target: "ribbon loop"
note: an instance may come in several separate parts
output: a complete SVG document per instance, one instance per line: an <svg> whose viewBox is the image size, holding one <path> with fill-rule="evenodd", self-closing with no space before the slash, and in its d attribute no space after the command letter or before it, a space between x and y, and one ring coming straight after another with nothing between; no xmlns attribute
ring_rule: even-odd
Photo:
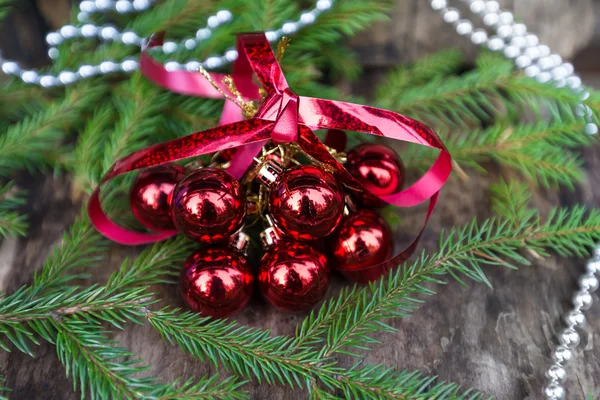
<svg viewBox="0 0 600 400"><path fill-rule="evenodd" d="M297 142L298 138L298 116L299 98L291 89L287 88L282 94L279 108L271 136L274 142L279 144L280 143Z"/></svg>

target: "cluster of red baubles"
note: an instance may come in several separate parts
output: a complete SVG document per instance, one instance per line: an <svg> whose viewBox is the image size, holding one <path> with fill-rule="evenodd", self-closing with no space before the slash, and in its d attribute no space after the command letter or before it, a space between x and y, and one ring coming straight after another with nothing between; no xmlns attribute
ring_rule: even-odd
<svg viewBox="0 0 600 400"><path fill-rule="evenodd" d="M255 279L263 297L276 308L285 311L298 311L310 309L323 298L328 287L331 268L338 270L349 280L362 283L378 279L387 269L385 263L392 249L391 233L388 224L372 209L383 204L365 200L359 209L350 204L349 196L333 175L319 166L311 165L292 166L271 153L256 166L252 180L246 178L243 184L234 179L226 170L214 167L203 167L186 173L186 169L172 163L145 170L138 175L131 192L131 207L137 219L146 227L157 231L177 229L181 234L204 245L189 257L181 272L180 289L184 301L192 310L216 317L229 316L243 308L253 293ZM402 187L405 178L402 163L394 151L383 145L364 144L347 153L346 169L372 193L382 196L394 193ZM260 233L264 251L257 272L246 257L250 239L244 231L244 223L252 216L264 216L265 230ZM264 211L258 212L261 206L248 201L261 185L265 200Z"/></svg>

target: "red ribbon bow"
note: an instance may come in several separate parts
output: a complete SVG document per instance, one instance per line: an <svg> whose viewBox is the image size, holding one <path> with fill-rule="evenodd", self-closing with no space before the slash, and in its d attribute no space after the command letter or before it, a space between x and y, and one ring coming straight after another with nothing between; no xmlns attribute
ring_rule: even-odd
<svg viewBox="0 0 600 400"><path fill-rule="evenodd" d="M451 157L438 136L424 124L394 112L367 106L337 101L298 96L290 89L268 41L263 33L239 34L237 44L239 56L233 67L233 78L236 86L245 98L254 99L259 98L258 87L251 82L254 72L267 95L255 117L241 121L241 112L233 102L226 101L221 121L221 126L155 145L133 153L119 160L103 178L100 185L117 176L131 171L232 148L237 148L228 172L240 179L251 164L255 156L270 138L276 143L295 142L307 153L320 162L329 165L339 179L358 196L377 198L399 207L412 207L430 199L424 224L414 240L405 250L378 266L384 269L402 262L412 254L437 201L439 191L451 174ZM311 129L334 129L355 131L418 144L438 149L440 153L432 166L417 182L400 192L380 197L370 193L339 164ZM199 72L168 71L147 54L146 49L161 42L162 36L153 36L140 56L140 69L149 79L170 90L189 95L217 98L224 98ZM88 211L91 221L104 236L121 244L132 245L156 242L175 235L176 231L152 233L130 231L112 222L102 210L99 199L99 187L89 200ZM221 85L222 74L211 74L214 81Z"/></svg>

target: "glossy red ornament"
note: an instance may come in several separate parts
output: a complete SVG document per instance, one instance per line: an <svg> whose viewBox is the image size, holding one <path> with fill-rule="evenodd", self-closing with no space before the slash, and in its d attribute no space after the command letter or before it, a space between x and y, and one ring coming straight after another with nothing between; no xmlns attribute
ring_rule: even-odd
<svg viewBox="0 0 600 400"><path fill-rule="evenodd" d="M193 311L219 318L230 316L242 309L247 303L252 295L254 279L251 268L243 254L236 250L229 247L221 246L217 247L209 247L198 250L189 257L180 275L180 292L184 301Z"/></svg>
<svg viewBox="0 0 600 400"><path fill-rule="evenodd" d="M176 184L183 178L184 172L183 168L175 164L166 164L155 167L146 169L139 173L134 182L130 194L130 205L133 213L139 222L148 228L156 231L173 230L174 226L172 219L171 206L171 195Z"/></svg>
<svg viewBox="0 0 600 400"><path fill-rule="evenodd" d="M390 195L400 190L403 186L405 179L405 172L403 164L401 160L393 150L386 146L378 144L363 144L348 152L347 157L347 161L345 166L349 173L373 194L379 196ZM363 204L369 207L386 205L380 201L363 199Z"/></svg>
<svg viewBox="0 0 600 400"><path fill-rule="evenodd" d="M308 310L318 303L324 296L328 287L330 270L325 256L306 243L293 241L284 239L276 242L273 246L267 249L261 260L258 278L259 288L266 300L279 310L289 312L294 312Z"/></svg>
<svg viewBox="0 0 600 400"><path fill-rule="evenodd" d="M277 227L286 235L297 240L316 240L334 231L343 216L344 196L342 188L333 175L317 167L309 165L303 165L284 172L272 186L270 191L269 210Z"/></svg>
<svg viewBox="0 0 600 400"><path fill-rule="evenodd" d="M180 232L193 240L203 243L210 244L228 239L242 227L246 211L246 205L245 194L241 184L237 181L226 171L214 168L202 168L191 173L182 180L174 189L172 203L173 217L175 225Z"/></svg>
<svg viewBox="0 0 600 400"><path fill-rule="evenodd" d="M383 262L387 259L392 249L392 236L388 224L374 211L367 209L359 209L343 219L338 230L331 238L333 257L333 266L351 281L363 283L378 279L390 270L388 265L374 266Z"/></svg>

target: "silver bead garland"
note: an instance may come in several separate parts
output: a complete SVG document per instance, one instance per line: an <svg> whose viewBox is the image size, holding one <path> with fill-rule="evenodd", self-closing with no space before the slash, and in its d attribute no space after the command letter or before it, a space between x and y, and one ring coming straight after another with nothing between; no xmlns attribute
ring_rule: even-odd
<svg viewBox="0 0 600 400"><path fill-rule="evenodd" d="M579 95L581 103L576 106L575 114L586 119L584 134L593 135L598 134L598 126L594 123L591 109L583 103L591 95L583 86L580 77L574 74L573 64L563 61L560 55L551 53L549 46L541 44L537 36L527 32L527 27L523 24L515 21L511 12L501 10L496 0L460 0L468 5L471 12L482 17L484 25L495 32L490 38L485 30L473 30L472 22L460 16L458 10L447 6L447 0L430 0L430 4L433 9L440 12L444 21L453 25L460 36L469 36L472 43L476 45L485 46L493 51L500 52L507 58L513 60L518 69L523 70L526 75L543 83L552 81L556 87L568 87ZM597 244L592 259L587 262L586 271L578 280L579 290L574 293L572 300L573 308L562 317L567 327L558 334L559 344L550 356L554 362L546 371L547 384L542 388L542 394L545 400L560 400L565 399L566 393L563 385L567 377L565 366L573 359L573 350L578 346L580 339L577 329L583 329L586 320L583 312L592 306L593 300L591 293L598 289L599 283L597 276L600 272L600 244Z"/></svg>
<svg viewBox="0 0 600 400"><path fill-rule="evenodd" d="M118 14L126 14L145 11L152 6L153 1L147 0L83 0L79 6L78 21L83 25L77 26L66 24L56 31L47 33L46 40L49 46L48 54L51 59L56 60L60 54L58 46L72 39L95 39L101 42L117 42L125 45L140 47L144 39L134 31L120 31L114 26L99 26L89 22L89 15L100 12L114 12ZM137 58L129 57L119 61L105 60L96 65L81 65L74 71L61 71L55 75L51 74L40 74L35 70L24 69L15 61L3 59L0 51L0 68L5 74L19 77L24 82L47 88L72 84L86 78L114 73L131 73L139 68ZM180 42L167 41L161 46L154 47L151 51L161 51L166 54L173 54L180 49L193 50L199 42L209 39L212 35L212 31L221 25L230 21L233 16L229 10L221 10L208 18L206 26L198 30L195 35ZM302 12L298 20L285 22L279 29L264 32L270 42L277 41L283 36L293 34L303 27L314 23L319 15L332 7L334 0L318 0L313 9ZM210 56L204 61L192 60L182 63L169 59L165 64L165 68L171 71L178 70L197 71L200 66L210 70L219 68L236 60L238 56L237 50L230 48L224 54Z"/></svg>

